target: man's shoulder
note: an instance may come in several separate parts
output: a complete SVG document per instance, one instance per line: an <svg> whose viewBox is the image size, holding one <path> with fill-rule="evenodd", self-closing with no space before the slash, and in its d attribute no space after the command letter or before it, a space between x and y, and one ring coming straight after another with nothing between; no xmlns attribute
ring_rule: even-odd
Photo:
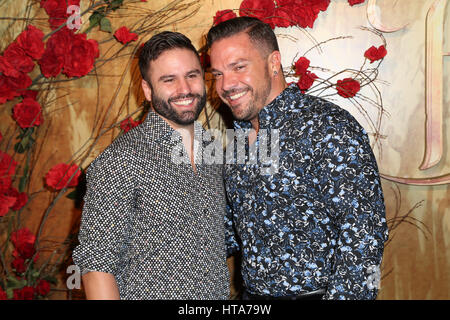
<svg viewBox="0 0 450 320"><path fill-rule="evenodd" d="M323 128L325 130L331 127L339 127L342 129L346 128L354 130L364 130L360 124L350 112L334 103L323 98L310 95L304 93L301 103L301 110L302 110L300 119L304 124L314 126L315 129Z"/></svg>
<svg viewBox="0 0 450 320"><path fill-rule="evenodd" d="M149 148L148 144L139 126L119 136L98 155L91 164L90 167L100 167L105 166L116 167L120 167L124 168L143 158L142 153L148 153L151 148Z"/></svg>

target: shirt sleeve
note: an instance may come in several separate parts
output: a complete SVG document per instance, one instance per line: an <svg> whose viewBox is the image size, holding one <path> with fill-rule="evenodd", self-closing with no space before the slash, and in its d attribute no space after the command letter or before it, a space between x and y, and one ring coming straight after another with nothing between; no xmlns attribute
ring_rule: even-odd
<svg viewBox="0 0 450 320"><path fill-rule="evenodd" d="M85 195L80 228L78 236L79 244L73 251L73 261L80 269L82 274L92 271L110 273L117 276L122 268L120 264L123 259L127 241L128 218L133 209L133 179L126 169L131 166L125 157L103 152L90 166L87 171L87 190Z"/></svg>
<svg viewBox="0 0 450 320"><path fill-rule="evenodd" d="M226 213L224 217L225 227L225 234L226 240L225 238L227 254L227 258L231 256L238 251L239 251L240 248L236 238L236 234L232 217L232 210L231 208L227 203L226 208Z"/></svg>
<svg viewBox="0 0 450 320"><path fill-rule="evenodd" d="M228 198L226 191L226 203L224 219L225 227L225 238L226 250L227 258L231 256L241 249L240 248L236 235L236 230L234 225L233 216L233 210L230 204ZM223 172L223 178L225 182L225 169Z"/></svg>
<svg viewBox="0 0 450 320"><path fill-rule="evenodd" d="M385 208L382 189L375 157L373 153L365 130L350 115L336 123L327 126L323 157L322 178L325 183L322 192L325 198L325 202L334 218L337 235L333 241L335 249L331 275L324 299L375 299L378 291L380 269L385 242L388 238L388 231L385 216Z"/></svg>

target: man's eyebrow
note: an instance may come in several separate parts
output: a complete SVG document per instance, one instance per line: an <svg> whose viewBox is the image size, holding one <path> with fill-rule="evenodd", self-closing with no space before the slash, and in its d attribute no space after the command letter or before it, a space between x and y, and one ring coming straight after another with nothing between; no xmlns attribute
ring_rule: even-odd
<svg viewBox="0 0 450 320"><path fill-rule="evenodd" d="M177 75L175 74L165 74L167 75L163 75L157 80L162 81L163 81L167 79L176 78ZM195 74L202 74L202 73L200 69L194 69L187 72L186 75Z"/></svg>
<svg viewBox="0 0 450 320"><path fill-rule="evenodd" d="M170 74L166 75L162 75L161 78L160 76L158 80L161 81L172 78L176 77L177 76L173 74Z"/></svg>
<svg viewBox="0 0 450 320"><path fill-rule="evenodd" d="M228 64L227 67L228 68L232 69L234 67L238 64L245 62L248 62L248 59L240 58L242 59L238 59L238 60ZM214 68L213 69L212 67L211 72L222 72L218 70Z"/></svg>
<svg viewBox="0 0 450 320"><path fill-rule="evenodd" d="M187 75L194 74L202 74L202 71L199 69L194 69L189 71L185 74Z"/></svg>

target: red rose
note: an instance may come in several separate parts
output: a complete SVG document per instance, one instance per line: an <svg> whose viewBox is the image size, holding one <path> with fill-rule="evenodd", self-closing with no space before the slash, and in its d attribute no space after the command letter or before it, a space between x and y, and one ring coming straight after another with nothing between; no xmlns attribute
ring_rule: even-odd
<svg viewBox="0 0 450 320"><path fill-rule="evenodd" d="M342 80L338 80L337 83L336 87L338 94L345 98L350 98L355 96L356 94L360 89L360 83L357 81L351 78L346 78Z"/></svg>
<svg viewBox="0 0 450 320"><path fill-rule="evenodd" d="M31 72L34 68L35 64L32 59L28 56L21 46L17 42L13 42L5 49L4 54L4 58L7 59L10 64L18 71L23 73L27 73ZM17 78L19 76L13 76Z"/></svg>
<svg viewBox="0 0 450 320"><path fill-rule="evenodd" d="M313 7L312 8L313 10L317 12L322 11L326 11L330 3L330 0L302 0L302 4L305 6Z"/></svg>
<svg viewBox="0 0 450 320"><path fill-rule="evenodd" d="M2 104L6 102L7 101L11 100L20 95L17 91L10 86L8 79L9 78L4 75L0 74L0 104Z"/></svg>
<svg viewBox="0 0 450 320"><path fill-rule="evenodd" d="M291 17L296 24L303 28L309 27L313 29L313 25L318 15L318 12L313 9L312 7L301 5L295 5L291 14Z"/></svg>
<svg viewBox="0 0 450 320"><path fill-rule="evenodd" d="M16 77L20 76L20 72L16 70L16 69L5 57L1 56L0 57L0 72L7 76Z"/></svg>
<svg viewBox="0 0 450 320"><path fill-rule="evenodd" d="M74 31L64 28L57 32L52 35L48 40L46 44L46 49L50 49L54 52L56 56L60 57L64 57L71 49L72 43L75 37Z"/></svg>
<svg viewBox="0 0 450 320"><path fill-rule="evenodd" d="M294 22L291 17L291 9L287 7L277 7L274 12L274 16L270 19L274 25L274 26L281 27L287 27L292 26Z"/></svg>
<svg viewBox="0 0 450 320"><path fill-rule="evenodd" d="M49 22L52 29L55 29L64 23L70 15L67 12L67 8L72 5L76 5L79 6L81 0L41 0L40 4L42 8L44 8L49 17Z"/></svg>
<svg viewBox="0 0 450 320"><path fill-rule="evenodd" d="M18 257L14 259L11 264L12 268L15 269L16 273L20 274L25 272L26 270L25 261L22 257Z"/></svg>
<svg viewBox="0 0 450 320"><path fill-rule="evenodd" d="M72 41L72 43L69 56L67 54L64 62L63 73L69 77L81 77L87 75L93 68L96 59L99 55L98 44L95 40L91 39L87 40L86 38L86 34L77 34Z"/></svg>
<svg viewBox="0 0 450 320"><path fill-rule="evenodd" d="M65 58L67 52L71 52L71 45L74 37L74 33L70 30L65 27L52 35L49 39L46 44L46 49L42 57L38 62L40 66L43 75L48 78L57 76L61 71L64 65Z"/></svg>
<svg viewBox="0 0 450 320"><path fill-rule="evenodd" d="M0 199L1 197L0 206L0 216L4 216L8 212L10 207L14 205L16 198L13 196L5 194L11 187L12 180L11 177L15 172L17 164L7 153L0 151Z"/></svg>
<svg viewBox="0 0 450 320"><path fill-rule="evenodd" d="M123 26L121 27L115 31L114 36L117 40L123 44L125 44L132 41L136 41L138 39L138 35L135 33L131 33L128 29L127 27Z"/></svg>
<svg viewBox="0 0 450 320"><path fill-rule="evenodd" d="M140 124L139 122L134 120L130 117L121 122L120 126L122 130L126 133L127 132L133 128L139 125Z"/></svg>
<svg viewBox="0 0 450 320"><path fill-rule="evenodd" d="M22 95L23 98L30 98L36 100L38 93L38 91L34 90L27 90L23 92Z"/></svg>
<svg viewBox="0 0 450 320"><path fill-rule="evenodd" d="M22 94L32 83L32 81L28 74L21 72L19 72L19 77L5 77L6 85L11 91L15 91L16 96L18 96Z"/></svg>
<svg viewBox="0 0 450 320"><path fill-rule="evenodd" d="M19 193L18 190L12 187L6 192L6 195L10 197L14 197L16 199L15 203L11 206L11 210L16 211L21 209L28 201L28 197L27 193L23 192Z"/></svg>
<svg viewBox="0 0 450 320"><path fill-rule="evenodd" d="M86 40L86 34L75 34L70 30L65 27L51 36L46 45L46 49L42 57L39 61L42 74L46 77L53 77L58 75L63 69L63 73L69 77L80 77L86 75L92 70L95 60L99 56L98 43L93 39ZM66 53L70 51L70 55Z"/></svg>
<svg viewBox="0 0 450 320"><path fill-rule="evenodd" d="M6 215L9 211L9 209L13 206L16 201L16 198L12 196L5 195L4 193L0 193L0 217L2 217ZM0 181L2 180L1 178Z"/></svg>
<svg viewBox="0 0 450 320"><path fill-rule="evenodd" d="M31 25L28 25L27 29L22 32L17 38L17 42L22 49L23 49L26 54L34 59L40 59L44 51L44 45L43 41L44 33L39 29Z"/></svg>
<svg viewBox="0 0 450 320"><path fill-rule="evenodd" d="M34 297L34 288L29 286L26 286L21 289L14 289L13 293L14 297L13 299L16 300L32 300Z"/></svg>
<svg viewBox="0 0 450 320"><path fill-rule="evenodd" d="M11 186L12 182L12 178L9 176L0 176L0 194L2 194L8 191ZM10 207L9 205L8 208Z"/></svg>
<svg viewBox="0 0 450 320"><path fill-rule="evenodd" d="M295 73L296 75L300 75L305 74L310 64L310 62L307 58L303 57L300 57L295 64Z"/></svg>
<svg viewBox="0 0 450 320"><path fill-rule="evenodd" d="M369 49L365 51L364 56L371 61L369 62L372 63L375 61L383 59L387 54L387 51L383 44L378 48L377 48L374 46L370 47Z"/></svg>
<svg viewBox="0 0 450 320"><path fill-rule="evenodd" d="M0 150L0 177L4 176L13 175L15 172L17 164L9 154L5 153Z"/></svg>
<svg viewBox="0 0 450 320"><path fill-rule="evenodd" d="M40 66L41 72L46 78L55 77L60 73L64 64L64 60L63 57L58 57L52 49L46 49L46 50L42 57L38 62Z"/></svg>
<svg viewBox="0 0 450 320"><path fill-rule="evenodd" d="M270 24L272 28L275 28L271 19L274 15L275 11L275 4L273 0L245 0L240 4L239 12L240 16L244 16L255 17L266 23Z"/></svg>
<svg viewBox="0 0 450 320"><path fill-rule="evenodd" d="M7 295L5 291L0 287L0 300L7 300Z"/></svg>
<svg viewBox="0 0 450 320"><path fill-rule="evenodd" d="M21 128L27 128L35 126L39 126L43 122L41 106L36 100L29 98L24 98L22 102L15 105L13 109L13 117Z"/></svg>
<svg viewBox="0 0 450 320"><path fill-rule="evenodd" d="M27 228L22 228L17 230L11 234L11 240L15 248L15 252L12 254L16 257L20 256L25 259L29 259L34 255L35 251L34 245L36 238L34 234Z"/></svg>
<svg viewBox="0 0 450 320"><path fill-rule="evenodd" d="M301 75L299 80L297 83L298 86L302 93L303 93L311 87L316 79L318 78L315 74L310 72L311 71L306 71L305 73Z"/></svg>
<svg viewBox="0 0 450 320"><path fill-rule="evenodd" d="M78 185L79 179L81 172L76 164L70 165L63 163L54 166L48 171L45 177L46 185L56 190L60 190L66 187L74 187ZM68 180L72 177L71 181Z"/></svg>
<svg viewBox="0 0 450 320"><path fill-rule="evenodd" d="M228 9L227 10L217 11L216 14L213 19L213 25L216 25L227 20L237 17L237 15L232 10Z"/></svg>
<svg viewBox="0 0 450 320"><path fill-rule="evenodd" d="M352 6L357 5L355 4L360 4L365 2L365 0L348 0L348 3Z"/></svg>
<svg viewBox="0 0 450 320"><path fill-rule="evenodd" d="M39 295L42 296L46 296L50 291L50 285L48 281L44 280L40 280L38 284L35 288L35 292Z"/></svg>

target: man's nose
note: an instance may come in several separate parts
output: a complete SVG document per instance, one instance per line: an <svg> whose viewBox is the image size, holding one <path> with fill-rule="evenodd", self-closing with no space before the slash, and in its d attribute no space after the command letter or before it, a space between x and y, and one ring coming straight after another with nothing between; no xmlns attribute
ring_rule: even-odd
<svg viewBox="0 0 450 320"><path fill-rule="evenodd" d="M226 73L228 74L223 74L222 78L222 82L221 89L224 91L228 91L233 89L237 87L238 83L238 80L236 76L231 73Z"/></svg>
<svg viewBox="0 0 450 320"><path fill-rule="evenodd" d="M180 79L178 82L177 93L180 94L187 94L191 93L191 87L189 83L186 79Z"/></svg>

